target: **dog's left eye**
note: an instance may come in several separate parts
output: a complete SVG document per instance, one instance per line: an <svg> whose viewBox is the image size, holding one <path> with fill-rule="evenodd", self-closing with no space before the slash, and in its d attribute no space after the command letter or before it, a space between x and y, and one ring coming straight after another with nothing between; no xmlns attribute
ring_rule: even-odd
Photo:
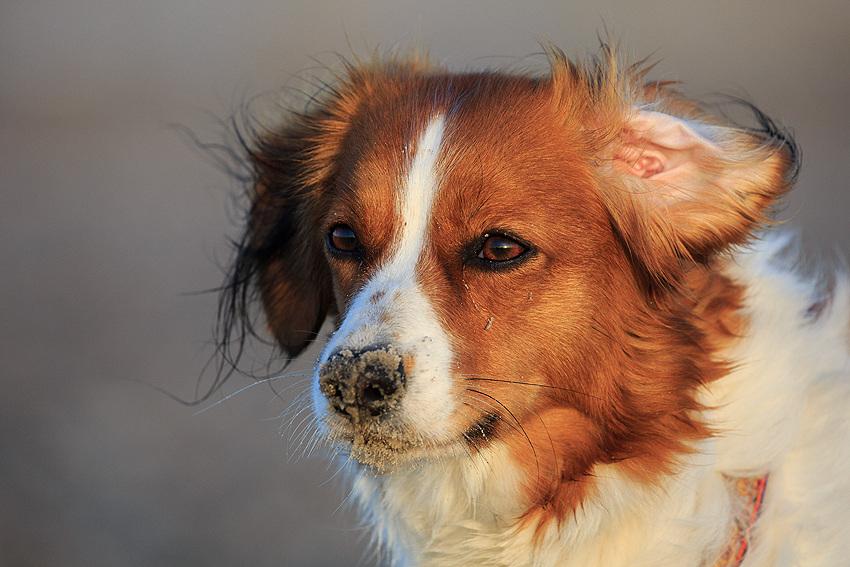
<svg viewBox="0 0 850 567"><path fill-rule="evenodd" d="M525 247L517 242L506 237L500 236L490 236L484 243L481 251L479 252L478 257L487 260L499 262L515 259L521 255L526 251Z"/></svg>

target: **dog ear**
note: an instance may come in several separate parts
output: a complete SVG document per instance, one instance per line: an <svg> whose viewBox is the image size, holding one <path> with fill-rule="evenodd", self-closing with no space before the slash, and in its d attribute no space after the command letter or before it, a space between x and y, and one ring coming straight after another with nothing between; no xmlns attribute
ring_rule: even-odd
<svg viewBox="0 0 850 567"><path fill-rule="evenodd" d="M291 358L300 353L315 339L327 316L335 311L330 274L324 255L322 235L317 234L319 204L332 172L315 159L321 128L320 118L317 114L302 117L277 130L256 135L246 147L253 170L253 184L250 191L251 205L246 228L232 273L231 293L241 305L243 319L247 317L247 305L258 292L265 311L268 328L284 352ZM324 155L327 162L332 161L330 155Z"/></svg>
<svg viewBox="0 0 850 567"><path fill-rule="evenodd" d="M319 239L315 233L315 219L308 199L288 183L272 182L267 178L260 181L250 222L255 225L255 250L259 251L258 284L269 328L283 350L290 356L295 356L305 349L316 337L329 312L333 310L333 298L328 268Z"/></svg>
<svg viewBox="0 0 850 567"><path fill-rule="evenodd" d="M612 170L617 179L605 196L615 224L629 248L655 275L666 279L668 272L684 258L703 261L731 245L745 242L759 225L769 222L770 209L788 189L796 176L798 153L792 139L758 110L751 108L761 125L758 129L745 130L687 120L660 112L640 110L629 117L611 149Z"/></svg>

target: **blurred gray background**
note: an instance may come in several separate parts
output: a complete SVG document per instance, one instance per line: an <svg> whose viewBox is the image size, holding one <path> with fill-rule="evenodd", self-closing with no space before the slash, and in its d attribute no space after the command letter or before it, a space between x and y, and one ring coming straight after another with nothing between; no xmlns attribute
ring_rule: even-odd
<svg viewBox="0 0 850 567"><path fill-rule="evenodd" d="M846 0L613 1L571 2L562 0L482 1L443 0L255 2L213 0L77 1L1 0L0 5L0 529L0 566L355 566L366 546L348 511L336 509L345 493L323 456L289 459L298 452L279 431L281 415L301 388L297 385L277 396L266 386L253 387L199 414L150 387L156 386L189 400L214 377L208 369L216 301L215 294L190 294L219 285L229 252L226 238L239 232L228 212L236 186L168 124L185 124L207 140L218 139L214 117L227 118L248 97L277 90L319 60L331 64L337 54L419 45L454 68L501 65L540 52L539 41L549 39L573 54L597 49L597 34L607 27L636 58L653 54L660 61L652 76L681 80L689 94L746 93L771 116L793 129L803 149L804 164L799 184L783 214L791 227L802 229L809 247L850 252L850 9ZM229 394L252 381L237 376L224 389ZM297 379L278 380L280 390Z"/></svg>

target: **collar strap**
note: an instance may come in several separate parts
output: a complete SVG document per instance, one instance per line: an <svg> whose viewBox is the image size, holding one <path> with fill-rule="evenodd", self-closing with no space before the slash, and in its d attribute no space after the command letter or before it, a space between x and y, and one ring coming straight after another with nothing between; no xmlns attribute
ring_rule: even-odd
<svg viewBox="0 0 850 567"><path fill-rule="evenodd" d="M752 533L753 525L761 510L768 474L756 477L732 477L723 475L732 498L734 513L729 537L713 567L739 567L748 549Z"/></svg>

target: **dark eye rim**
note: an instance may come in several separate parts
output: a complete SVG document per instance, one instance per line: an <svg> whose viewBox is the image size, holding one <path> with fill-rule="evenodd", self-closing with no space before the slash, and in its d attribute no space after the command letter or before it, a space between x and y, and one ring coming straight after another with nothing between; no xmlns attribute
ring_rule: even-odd
<svg viewBox="0 0 850 567"><path fill-rule="evenodd" d="M331 254L345 258L360 258L362 255L362 248L355 230L348 224L341 221L330 226L326 232L325 241L326 247ZM344 228L350 230L354 236L356 244L356 247L350 250L339 248L334 245L333 238L334 232L340 228Z"/></svg>
<svg viewBox="0 0 850 567"><path fill-rule="evenodd" d="M473 242L469 249L470 252L467 259L467 265L487 271L504 271L516 268L535 257L537 253L537 249L529 242L513 233L505 230L489 230ZM499 238L515 242L525 249L517 256L513 258L502 260L493 260L478 256L482 253L487 240L494 237Z"/></svg>

